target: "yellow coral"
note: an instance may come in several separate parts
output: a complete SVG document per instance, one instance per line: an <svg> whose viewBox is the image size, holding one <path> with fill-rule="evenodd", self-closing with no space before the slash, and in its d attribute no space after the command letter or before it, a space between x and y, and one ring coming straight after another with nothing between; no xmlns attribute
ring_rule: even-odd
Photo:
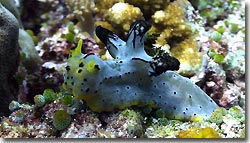
<svg viewBox="0 0 250 143"><path fill-rule="evenodd" d="M110 8L116 3L120 2L124 2L124 0L95 0L95 6L96 6L94 10L97 14L99 14L104 15L108 10Z"/></svg>
<svg viewBox="0 0 250 143"><path fill-rule="evenodd" d="M188 129L184 131L180 131L178 136L176 137L179 138L221 138L215 130L209 127L205 127L207 128L194 128Z"/></svg>
<svg viewBox="0 0 250 143"><path fill-rule="evenodd" d="M201 68L202 62L202 56L200 52L198 52L198 47L196 42L194 38L195 37L189 37L189 38L183 41L175 46L171 48L171 54L180 61L180 69L178 72L182 73L184 75L191 75L195 73L196 71L197 70Z"/></svg>
<svg viewBox="0 0 250 143"><path fill-rule="evenodd" d="M134 7L133 5L129 5L128 3L119 2L119 3L114 4L108 11L105 16L105 17L108 21L110 23L116 28L121 28L126 31L128 31L130 27L131 23L135 22L135 21L143 18L142 15L143 15L141 11L138 7Z"/></svg>
<svg viewBox="0 0 250 143"><path fill-rule="evenodd" d="M165 7L169 4L170 0L126 0L124 1L130 4L140 8L143 13L145 18L150 18L151 15L156 11L163 9L165 9Z"/></svg>
<svg viewBox="0 0 250 143"><path fill-rule="evenodd" d="M201 68L202 62L202 57L201 53L199 53L198 49L198 45L196 41L195 37L197 33L194 32L195 24L191 23L190 18L189 20L188 16L193 14L189 12L192 8L191 4L186 0L177 0L169 4L164 10L156 11L152 17L153 23L153 29L149 33L160 33L160 36L156 39L156 44L163 45L169 45L171 48L171 55L178 59L181 63L179 73L186 76L191 76Z"/></svg>

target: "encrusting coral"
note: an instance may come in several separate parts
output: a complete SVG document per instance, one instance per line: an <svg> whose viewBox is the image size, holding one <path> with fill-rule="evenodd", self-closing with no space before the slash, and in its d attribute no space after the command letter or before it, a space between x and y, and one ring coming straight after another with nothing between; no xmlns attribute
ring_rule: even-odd
<svg viewBox="0 0 250 143"><path fill-rule="evenodd" d="M209 127L205 127L207 128L194 128L188 129L184 131L181 131L177 137L178 138L221 138L215 130Z"/></svg>
<svg viewBox="0 0 250 143"><path fill-rule="evenodd" d="M184 120L199 120L203 118L208 118L211 112L218 107L215 102L197 86L188 79L170 70L178 70L179 66L179 61L167 54L159 55L152 57L146 54L144 50L144 43L143 39L145 34L151 26L147 21L139 20L131 25L128 40L125 42L112 32L99 26L96 30L97 35L107 47L108 51L115 60L108 60L104 61L99 57L92 53L88 54L81 54L82 41L80 40L76 49L71 51L66 68L67 72L64 76L65 81L63 87L72 93L76 98L84 99L92 110L97 112L106 111L112 111L115 109L123 109L132 105L143 106L148 105L152 107L158 107L163 109L169 118Z"/></svg>

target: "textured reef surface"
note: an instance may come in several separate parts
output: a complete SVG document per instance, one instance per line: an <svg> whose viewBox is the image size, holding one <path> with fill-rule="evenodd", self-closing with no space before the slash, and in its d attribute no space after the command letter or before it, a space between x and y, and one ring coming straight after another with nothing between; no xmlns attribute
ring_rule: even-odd
<svg viewBox="0 0 250 143"><path fill-rule="evenodd" d="M245 2L241 0L213 0L209 1L203 0L195 1L189 0L59 0L0 0L0 100L0 138L7 138L246 138L246 121L245 54L246 31L245 26Z"/></svg>

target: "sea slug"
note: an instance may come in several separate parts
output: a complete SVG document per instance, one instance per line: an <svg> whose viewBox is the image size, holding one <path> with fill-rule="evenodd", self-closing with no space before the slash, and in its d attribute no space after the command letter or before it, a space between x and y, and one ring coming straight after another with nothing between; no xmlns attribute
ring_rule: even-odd
<svg viewBox="0 0 250 143"><path fill-rule="evenodd" d="M88 106L95 112L110 111L117 109L123 109L134 105L139 106L150 106L154 108L160 108L165 111L168 118L183 120L191 120L191 121L209 118L210 114L219 106L204 92L200 88L187 78L180 75L174 71L179 69L179 61L174 58L170 57L167 53L154 57L149 56L144 50L144 36L151 26L147 21L139 20L132 24L128 36L127 42L125 42L112 32L100 26L96 27L96 34L106 46L114 60L103 60L98 56L94 54L85 54L81 53L82 45L81 39L75 49L71 50L66 68L66 72L64 76L64 82L63 86L65 90L70 91L76 97L85 100Z"/></svg>

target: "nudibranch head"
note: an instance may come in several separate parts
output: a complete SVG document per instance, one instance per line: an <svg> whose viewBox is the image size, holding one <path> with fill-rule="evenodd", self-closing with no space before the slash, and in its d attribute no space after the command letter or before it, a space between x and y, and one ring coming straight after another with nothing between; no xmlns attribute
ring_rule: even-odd
<svg viewBox="0 0 250 143"><path fill-rule="evenodd" d="M100 40L103 41L114 60L103 60L94 54L85 54L81 53L81 39L79 42L77 48L72 50L68 60L67 71L64 77L64 88L73 93L73 95L86 101L89 107L95 112L110 111L117 109L123 109L134 105L137 106L150 106L153 108L160 108L166 112L167 117L182 120L196 120L205 119L218 107L215 102L198 87L187 78L183 77L172 70L178 70L180 63L178 60L172 57L167 53L161 52L157 55L153 57L148 55L144 49L144 39L145 33L150 29L150 25L147 21L139 20L132 25L126 42L119 38L115 33L100 26L96 28L96 33Z"/></svg>

